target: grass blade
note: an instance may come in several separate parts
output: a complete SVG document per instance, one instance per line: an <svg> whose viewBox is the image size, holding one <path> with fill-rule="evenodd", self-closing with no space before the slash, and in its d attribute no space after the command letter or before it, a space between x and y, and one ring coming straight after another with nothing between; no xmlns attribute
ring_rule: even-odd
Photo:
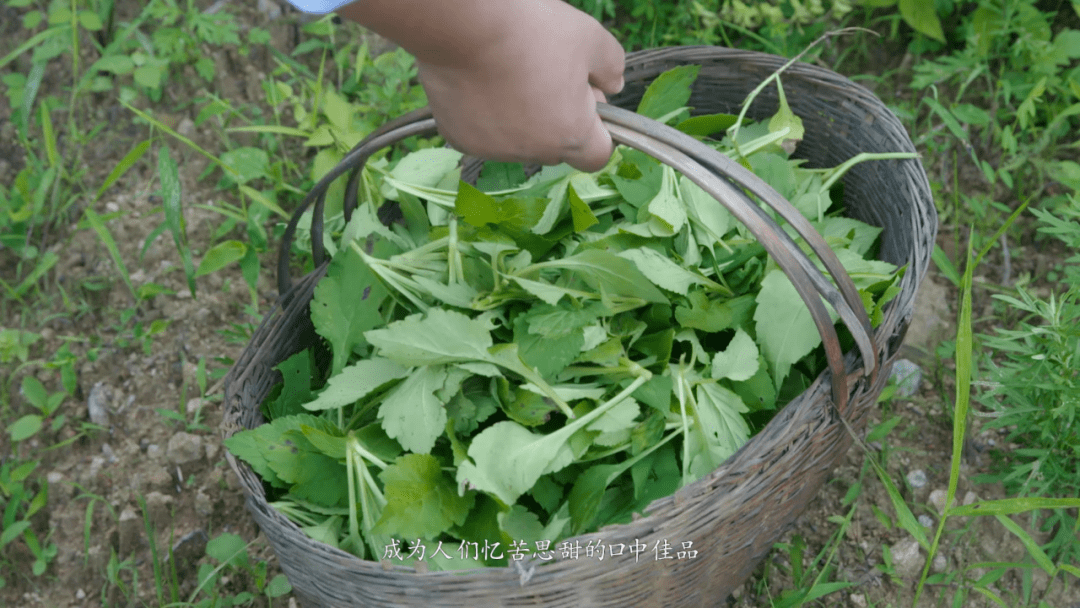
<svg viewBox="0 0 1080 608"><path fill-rule="evenodd" d="M171 156L167 147L163 147L159 154L159 177L161 184L163 203L167 224L173 236L174 242L181 257L190 292L194 298L196 293L195 278L195 269L190 248L187 240L186 229L181 202L181 186L178 173L178 168Z"/></svg>
<svg viewBox="0 0 1080 608"><path fill-rule="evenodd" d="M1057 572L1057 568L1035 540L1015 522L1005 515L997 515L996 517L1001 524L1015 536L1020 540L1036 563L1051 577L1055 576Z"/></svg>
<svg viewBox="0 0 1080 608"><path fill-rule="evenodd" d="M112 170L106 178L94 197L95 202L100 199L103 193L110 187L145 155L150 146L150 140L146 140L136 145Z"/></svg>
<svg viewBox="0 0 1080 608"><path fill-rule="evenodd" d="M122 258L116 243L111 234L99 215L92 208L88 207L85 210L85 216L90 226L97 234L121 273L122 278L136 301L138 300L130 280L130 276Z"/></svg>
<svg viewBox="0 0 1080 608"><path fill-rule="evenodd" d="M960 516L983 515L1006 515L1020 513L1040 509L1080 508L1080 498L1056 498L1021 497L998 500L978 502L968 505L954 507L949 511L950 515Z"/></svg>
<svg viewBox="0 0 1080 608"><path fill-rule="evenodd" d="M21 300L22 295L24 294L47 272L58 262L59 258L58 254L52 251L48 251L38 262L33 269L13 291L15 298Z"/></svg>

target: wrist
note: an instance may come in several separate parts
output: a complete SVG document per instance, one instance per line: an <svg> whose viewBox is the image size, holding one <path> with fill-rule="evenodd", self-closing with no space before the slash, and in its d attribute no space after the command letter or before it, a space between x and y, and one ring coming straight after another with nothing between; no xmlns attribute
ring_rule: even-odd
<svg viewBox="0 0 1080 608"><path fill-rule="evenodd" d="M339 8L338 14L357 23L394 42L416 57L418 61L438 65L461 65L474 62L489 53L491 48L503 37L511 26L525 17L523 9L547 0L450 0L360 0Z"/></svg>

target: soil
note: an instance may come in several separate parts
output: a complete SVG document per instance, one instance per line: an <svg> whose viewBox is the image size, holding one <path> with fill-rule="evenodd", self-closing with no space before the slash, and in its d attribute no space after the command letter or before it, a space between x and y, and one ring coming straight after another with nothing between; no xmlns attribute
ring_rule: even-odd
<svg viewBox="0 0 1080 608"><path fill-rule="evenodd" d="M225 460L218 430L221 419L220 386L201 398L197 384L199 360L220 378L245 345L233 332L259 322L248 312L251 296L236 265L197 279L197 298L190 295L171 236L164 232L141 254L146 238L162 221L155 162L142 162L93 205L99 214L117 213L108 223L136 289L152 282L169 290L137 307L96 233L74 226L86 197L73 209L71 226L45 245L61 255L35 311L8 306L0 323L5 327L25 327L42 334L33 355L46 360L65 343L79 359L77 399L67 399L61 409L69 421L56 433L44 432L17 448L42 460L35 475L48 482L48 506L32 518L36 530L58 546L58 554L42 577L30 574L31 553L20 540L3 551L5 587L0 590L0 606L42 607L159 606L154 582L152 548L165 555L172 546L183 599L193 591L207 541L229 531L249 541L252 560L268 560L272 577L278 571L273 553L247 513L239 483ZM805 542L806 567L838 528L834 518L848 513L843 498L861 476L862 484L849 531L837 546L831 580L855 583L817 603L830 606L909 606L925 554L917 554L895 576L882 573L883 546L900 556L909 534L875 516L874 508L896 520L887 493L866 465L867 454L856 445L781 543ZM887 469L916 514L938 518L929 496L947 485L951 443L951 372L933 356L938 342L954 330L956 292L944 279L932 275L923 286L905 353L922 365L925 376L916 395L886 403L869 424L897 415L904 419L887 438ZM932 571L959 571L980 562L1024 561L1025 548L992 518L951 523ZM169 145L180 165L188 235L196 257L209 246L223 216L211 209L233 195L198 179L208 162L190 149ZM109 124L83 152L88 184L100 184L117 161L148 133L110 98L100 97L94 114ZM266 54L245 59L231 52L215 51L220 85L235 102L263 104L259 81L275 64ZM175 79L153 114L200 145L214 150L219 137L208 128L195 128L194 79ZM796 587L788 551L774 551L727 606L768 606L768 597ZM970 434L957 496L966 501L1004 497L1000 487L973 485L967 477L985 470L997 435L974 428ZM276 47L288 53L296 42L294 16L272 20L254 7L231 6L244 23L270 29ZM266 253L258 289L258 310L265 312L276 297L272 252ZM0 143L0 181L8 184L23 164L18 149ZM111 556L132 560L120 579L136 592L130 598L105 578ZM1045 599L1054 608L1080 607L1080 590L1062 590L1058 582ZM955 585L929 586L919 606L951 605ZM134 321L147 326L157 319L169 321L164 331L148 340L131 339ZM52 391L60 390L55 370L33 369L9 377L15 387L24 373L34 373ZM1012 570L994 584L1004 594L1019 594L1023 581ZM219 592L255 591L249 576L235 573ZM11 141L10 107L0 98L0 142ZM71 77L60 70L43 83L43 93L60 93ZM3 8L3 36L23 36L11 8ZM107 423L89 428L90 402L106 406ZM924 471L927 482L918 489L903 481L915 471ZM974 593L960 606L989 606L991 602ZM1034 273L1042 255L1034 253L1022 262ZM19 59L5 69L25 73L30 67ZM119 313L134 310L133 323L122 325ZM6 432L0 439L3 454L13 453ZM272 606L294 606L289 595L273 601ZM984 187L978 174L969 175L971 189ZM13 260L3 258L0 271L8 277ZM1047 584L1035 568L1033 589ZM143 506L155 536L147 536ZM92 346L98 348L96 361L85 359ZM47 447L75 438L60 450ZM1017 260L1011 272L1023 272Z"/></svg>

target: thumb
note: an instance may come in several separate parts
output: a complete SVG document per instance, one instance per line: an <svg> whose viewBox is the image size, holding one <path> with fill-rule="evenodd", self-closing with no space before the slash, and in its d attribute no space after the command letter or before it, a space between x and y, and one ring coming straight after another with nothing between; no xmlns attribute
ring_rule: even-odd
<svg viewBox="0 0 1080 608"><path fill-rule="evenodd" d="M593 110L594 121L584 145L581 149L573 151L570 156L564 157L564 162L581 171L592 173L600 170L607 164L611 157L614 149L612 138L609 132L594 109Z"/></svg>

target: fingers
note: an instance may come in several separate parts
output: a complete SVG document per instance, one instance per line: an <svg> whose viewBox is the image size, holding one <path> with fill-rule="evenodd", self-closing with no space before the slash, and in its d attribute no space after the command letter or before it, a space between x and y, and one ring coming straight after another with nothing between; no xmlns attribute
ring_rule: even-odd
<svg viewBox="0 0 1080 608"><path fill-rule="evenodd" d="M597 37L597 48L593 51L589 80L590 84L608 94L617 94L624 88L625 52L622 46L612 34L598 24L600 33Z"/></svg>
<svg viewBox="0 0 1080 608"><path fill-rule="evenodd" d="M610 159L614 149L612 138L609 132L602 122L594 107L592 111L594 120L582 147L576 150L569 151L562 161L579 170L592 173L601 170Z"/></svg>

